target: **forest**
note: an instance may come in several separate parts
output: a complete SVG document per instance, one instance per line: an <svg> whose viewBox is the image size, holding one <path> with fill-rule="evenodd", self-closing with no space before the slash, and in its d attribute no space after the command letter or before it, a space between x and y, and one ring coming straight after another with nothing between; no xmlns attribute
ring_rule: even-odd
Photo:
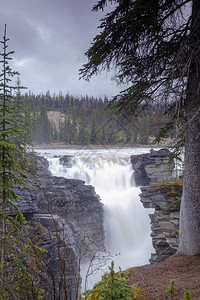
<svg viewBox="0 0 200 300"><path fill-rule="evenodd" d="M64 96L61 94L51 96L49 91L44 95L36 95L29 92L22 96L22 103L26 103L29 108L32 121L32 136L34 144L38 145L42 144L61 143L69 145L117 145L122 144L126 145L149 144L158 133L159 129L165 118L163 114L165 107L159 104L149 106L135 119L130 117L125 110L116 116L114 109L108 109L109 100L105 95L104 99L85 96L75 97L68 94Z"/></svg>
<svg viewBox="0 0 200 300"><path fill-rule="evenodd" d="M93 76L104 70L115 69L115 81L122 83L128 83L129 87L111 99L98 99L86 96L78 97L60 94L52 96L50 93L35 95L30 92L22 95L20 77L13 87L13 78L20 73L11 70L9 63L14 51L8 52L6 24L2 40L0 85L0 213L0 252L1 256L0 267L0 299L10 300L15 299L43 299L49 287L53 287L53 299L77 299L77 295L69 298L67 294L68 283L66 279L65 267L59 255L60 277L51 272L53 285L49 284L40 285L40 275L43 268L41 259L48 251L43 244L38 246L35 236L40 238L41 228L25 226L31 211L23 215L24 204L21 200L21 192L26 187L37 187L31 178L37 175L33 153L29 153L29 146L55 143L69 145L105 145L112 146L148 144L155 138L176 138L176 151L181 150L184 146L184 163L183 192L181 198L177 257L181 257L179 264L170 267L174 276L175 270L179 270L178 276L182 276L184 267L187 275L192 261L200 256L200 174L199 170L200 158L200 0L168 0L162 1L152 0L148 1L140 0L99 0L93 8L95 12L104 11L109 3L113 9L100 20L100 32L94 39L86 53L87 61L80 70L80 76L87 81ZM124 277L117 281L120 287L112 288L108 294L107 286L114 282L114 261L110 268L110 277L104 276L102 281L87 293L83 295L86 300L91 293L91 300L94 295L103 299L130 299ZM155 276L148 272L156 281L152 290L156 291L164 275L159 276L156 270ZM175 280L162 296L169 298L173 298ZM68 258L62 243L57 238L54 244L58 250L63 249L64 258ZM199 280L199 271L190 275L192 281ZM64 207L62 202L54 203L47 208ZM187 285L184 299L191 299ZM36 179L40 191L44 187L41 180ZM70 213L76 207L75 202L70 201ZM59 281L58 290L54 280L54 274ZM63 298L61 293L62 283L66 292ZM199 294L199 285L193 292ZM51 187L48 179L46 189ZM148 299L163 299L156 297L151 297ZM189 263L184 262L187 256ZM47 191L51 199L52 193ZM41 194L40 201L45 198ZM24 195L28 199L29 193ZM150 290L148 280L146 284ZM36 234L31 232L36 229ZM170 270L165 266L164 270ZM41 208L44 203L40 202Z"/></svg>

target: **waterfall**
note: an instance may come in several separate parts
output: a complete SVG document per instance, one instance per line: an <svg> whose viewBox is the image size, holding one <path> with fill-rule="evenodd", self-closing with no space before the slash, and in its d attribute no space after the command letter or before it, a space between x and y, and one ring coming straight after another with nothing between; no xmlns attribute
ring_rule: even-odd
<svg viewBox="0 0 200 300"><path fill-rule="evenodd" d="M45 150L48 154L41 150L39 151L49 160L50 166L50 170L54 176L62 176L68 178L72 178L84 180L86 184L93 185L97 194L99 195L104 206L105 247L112 255L119 254L114 257L116 271L119 266L124 269L149 263L150 253L154 252L150 235L150 219L148 215L154 211L149 209L144 209L139 199L140 188L135 187L133 172L129 157L133 154L138 154L148 152L148 148L124 148L122 149L111 149L81 150L69 149L63 150L59 149L49 150ZM64 155L72 155L72 168L67 168L59 164L59 157L52 157L55 155L59 156ZM93 284L100 279L95 277Z"/></svg>

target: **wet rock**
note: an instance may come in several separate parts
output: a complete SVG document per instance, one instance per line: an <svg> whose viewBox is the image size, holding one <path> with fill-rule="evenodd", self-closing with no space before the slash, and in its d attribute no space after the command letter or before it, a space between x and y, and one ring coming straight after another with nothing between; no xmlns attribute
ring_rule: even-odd
<svg viewBox="0 0 200 300"><path fill-rule="evenodd" d="M72 159L73 157L69 155L65 155L61 157L60 156L59 160L62 165L68 168L71 168L72 166Z"/></svg>
<svg viewBox="0 0 200 300"><path fill-rule="evenodd" d="M177 181L165 183L164 185L164 181L159 187L159 184L156 186L141 187L141 192L140 197L141 201L146 208L155 208L155 213L150 216L151 220L151 226L152 234L151 232L153 246L156 253L151 255L150 263L160 262L172 255L177 251L178 247L179 218L180 204L178 200L182 194L182 186L180 181L175 182ZM177 203L177 205L174 204Z"/></svg>
<svg viewBox="0 0 200 300"><path fill-rule="evenodd" d="M151 150L150 153L139 155L133 155L130 157L132 165L134 172L135 181L137 186L144 186L156 183L161 181L170 179L172 176L172 172L174 167L174 163L169 161L169 157L170 151L167 149L162 149L157 151Z"/></svg>
<svg viewBox="0 0 200 300"><path fill-rule="evenodd" d="M150 263L160 262L172 255L177 251L178 245L179 218L180 202L179 200L182 194L182 182L179 180L172 180L172 176L174 165L174 163L169 161L169 157L170 151L167 149L162 149L158 151L151 150L149 154L133 155L131 157L132 166L134 170L135 184L141 186L140 200L145 208L155 208L155 213L150 215L151 222L152 238L152 243L156 253L151 254Z"/></svg>
<svg viewBox="0 0 200 300"><path fill-rule="evenodd" d="M66 262L65 260L66 267L67 281L73 288L73 296L76 292L77 288L80 288L81 281L79 272L78 272L80 260L84 253L89 258L94 252L103 248L104 242L103 219L103 205L100 201L99 197L95 192L94 187L85 184L83 180L69 179L52 176L48 169L48 161L42 157L38 157L38 174L40 178L39 193L37 201L38 209L37 213L35 215L35 220L39 221L43 227L47 229L52 237L59 236L59 239L65 252ZM56 259L55 249L50 249L50 253L53 251L55 259L48 258L53 267L54 273L59 275L58 264L55 263ZM68 298L74 300L75 296L70 297Z"/></svg>
<svg viewBox="0 0 200 300"><path fill-rule="evenodd" d="M48 168L50 163L43 157L37 156L38 172L36 177L31 175L26 179L27 187L18 187L14 190L20 196L19 207L28 221L27 226L31 227L34 233L34 225L29 224L40 224L41 227L39 240L37 244L40 247L44 247L48 252L43 254L43 268L41 272L41 287L48 287L47 295L49 299L54 299L54 292L59 294L60 282L60 275L63 271L62 290L59 299L62 300L66 299L73 300L78 297L78 290L80 290L81 280L79 271L80 265L79 265L84 253L89 259L97 249L102 249L104 244L103 217L103 205L100 200L93 187L85 184L82 180L67 179L62 177L53 177ZM9 211L9 215L14 213Z"/></svg>

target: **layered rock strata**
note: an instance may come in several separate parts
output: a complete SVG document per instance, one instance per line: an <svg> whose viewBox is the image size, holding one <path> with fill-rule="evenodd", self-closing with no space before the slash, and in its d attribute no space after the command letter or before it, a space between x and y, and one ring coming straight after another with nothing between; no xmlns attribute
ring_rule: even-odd
<svg viewBox="0 0 200 300"><path fill-rule="evenodd" d="M132 165L134 172L135 182L137 186L146 186L165 180L171 179L172 177L172 173L174 168L174 164L172 160L170 163L169 157L170 151L167 149L163 149L156 151L152 149L149 153L138 155L133 155L130 157Z"/></svg>
<svg viewBox="0 0 200 300"><path fill-rule="evenodd" d="M141 191L140 198L145 208L154 208L155 210L154 214L150 214L152 234L151 232L153 246L155 250L155 253L151 254L150 263L160 262L167 258L175 253L178 247L179 214L180 206L180 198L182 194L182 182L179 180L172 180L172 178L174 163L169 160L170 151L167 149L162 149L158 151L151 150L151 152L147 154L137 155L131 156L131 160L134 171L135 182L137 186L141 186Z"/></svg>
<svg viewBox="0 0 200 300"><path fill-rule="evenodd" d="M65 256L66 274L66 283L68 286L67 291L73 294L68 299L74 299L78 296L77 291L80 287L81 281L79 269L82 262L93 258L96 251L103 249L104 232L103 231L103 206L100 201L99 197L92 186L87 185L86 186L82 180L68 179L61 177L56 177L52 176L48 169L48 163L42 156L37 158L39 170L38 174L41 179L40 192L40 197L38 200L38 211L34 218L40 221L43 227L47 228L52 233L56 236L56 243L58 243L58 238L61 245L63 258ZM57 269L59 264L55 264L56 256L54 253L54 261L50 261ZM70 168L68 157L67 159L67 164ZM51 250L55 253L55 248Z"/></svg>
<svg viewBox="0 0 200 300"><path fill-rule="evenodd" d="M103 206L98 195L95 192L94 187L84 184L84 181L75 179L68 179L61 177L57 177L51 176L50 172L42 167L42 172L39 171L40 179L42 176L43 184L41 194L41 199L38 203L38 212L36 217L41 219L41 222L44 223L44 217L42 216L44 212L49 215L55 216L59 221L60 226L63 227L62 222L65 222L68 229L67 234L69 240L73 241L73 247L76 253L77 250L74 243L78 243L84 237L85 241L82 241L83 245L87 244L88 248L88 243L93 244L103 245ZM41 163L43 165L44 158L40 157L38 160L39 168ZM93 248L91 245L89 248Z"/></svg>
<svg viewBox="0 0 200 300"><path fill-rule="evenodd" d="M141 188L140 198L145 208L154 208L155 210L154 214L150 215L151 221L151 226L152 234L151 232L153 246L155 250L155 253L151 254L150 263L160 262L164 260L172 255L177 251L178 247L179 218L180 204L180 198L182 194L182 185L180 181L174 180L176 181L167 182L159 185L150 186Z"/></svg>
<svg viewBox="0 0 200 300"><path fill-rule="evenodd" d="M37 157L38 169L37 177L30 176L25 180L29 185L25 188L17 187L16 191L21 198L18 204L19 207L28 221L28 225L33 239L37 241L37 246L46 248L47 252L43 254L41 276L41 287L44 287L46 291L45 295L49 299L53 299L59 295L59 300L66 299L72 300L77 299L81 284L80 271L80 264L85 259L89 260L94 257L94 253L98 250L102 250L104 237L103 226L103 206L100 201L99 197L92 186L85 185L83 181L52 176L48 168L49 166L48 161L42 157ZM68 166L70 167L68 158Z"/></svg>

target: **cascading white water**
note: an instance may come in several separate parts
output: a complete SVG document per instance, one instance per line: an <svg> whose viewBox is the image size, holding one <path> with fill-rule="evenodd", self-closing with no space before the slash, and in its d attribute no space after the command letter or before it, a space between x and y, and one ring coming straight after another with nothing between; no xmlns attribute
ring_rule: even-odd
<svg viewBox="0 0 200 300"><path fill-rule="evenodd" d="M102 203L104 204L104 215L105 245L107 250L114 255L119 254L114 258L116 271L120 267L124 269L148 263L150 257L150 253L154 252L150 235L150 220L148 215L153 210L144 209L139 199L140 188L135 188L133 172L129 158L131 154L138 154L148 152L148 148L136 148L132 149L128 148L124 149L86 150L78 150L68 149L64 150L58 149L50 150L40 151L50 162L50 170L54 176L61 176L69 178L82 179L88 184L93 185L97 194L100 195ZM72 168L66 168L59 164L59 158L51 157L56 154L57 156L66 155L73 155L73 163ZM89 283L90 285L100 279L93 276L93 280Z"/></svg>

